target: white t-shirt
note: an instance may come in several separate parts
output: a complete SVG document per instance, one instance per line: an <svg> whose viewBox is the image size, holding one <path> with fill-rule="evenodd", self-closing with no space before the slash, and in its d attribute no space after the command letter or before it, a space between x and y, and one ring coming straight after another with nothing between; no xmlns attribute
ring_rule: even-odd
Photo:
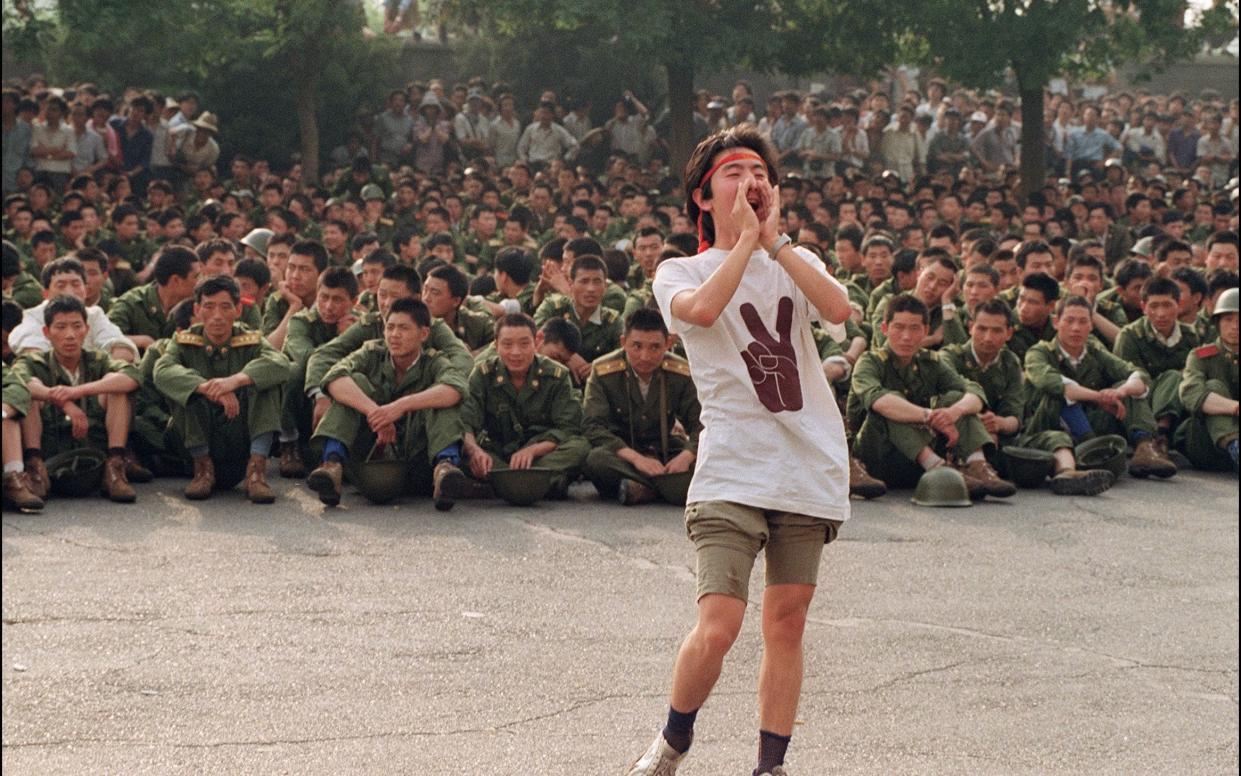
<svg viewBox="0 0 1241 776"><path fill-rule="evenodd" d="M653 291L671 331L683 339L702 410L697 463L687 502L718 500L842 521L850 516L848 454L843 423L833 392L824 375L809 325L820 317L786 271L761 249L753 254L734 297L712 327L695 326L671 316L671 302L678 293L700 287L723 262L729 252L713 248L693 257L667 260L659 265ZM812 253L798 249L798 255L843 289Z"/></svg>

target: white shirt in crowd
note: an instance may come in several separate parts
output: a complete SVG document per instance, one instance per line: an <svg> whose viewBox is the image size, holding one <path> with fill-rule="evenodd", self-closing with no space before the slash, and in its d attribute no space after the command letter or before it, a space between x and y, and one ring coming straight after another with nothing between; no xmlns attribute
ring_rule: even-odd
<svg viewBox="0 0 1241 776"><path fill-rule="evenodd" d="M833 392L824 375L809 324L820 317L786 271L762 250L753 253L736 294L712 327L698 327L673 317L670 305L678 293L699 288L723 262L729 252L713 248L692 257L667 260L660 265L653 291L671 331L682 338L694 375L704 429L700 437L697 465L687 501L717 500L841 521L850 516L848 454L842 420ZM798 249L800 257L845 292L812 253Z"/></svg>
<svg viewBox="0 0 1241 776"><path fill-rule="evenodd" d="M86 306L88 331L84 344L84 348L108 352L116 345L126 346L137 358L138 349L107 316L99 305ZM10 347L16 354L31 349L44 353L52 347L43 333L44 323L44 310L49 301L45 301L24 311L22 320L10 334Z"/></svg>
<svg viewBox="0 0 1241 776"><path fill-rule="evenodd" d="M71 124L61 121L55 130L51 129L45 122L37 121L32 124L31 148L40 147L47 149L65 149L76 154L77 146L76 135ZM57 159L39 157L34 160L35 169L40 172L69 174L71 169L73 158Z"/></svg>

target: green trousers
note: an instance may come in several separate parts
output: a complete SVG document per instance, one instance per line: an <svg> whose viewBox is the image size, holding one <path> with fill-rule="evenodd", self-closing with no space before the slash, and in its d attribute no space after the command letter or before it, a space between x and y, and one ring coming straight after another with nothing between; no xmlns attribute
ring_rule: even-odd
<svg viewBox="0 0 1241 776"><path fill-rule="evenodd" d="M590 444L583 436L573 436L558 445L556 449L544 456L535 460L534 466L553 469L557 472L552 481L552 492L563 491L580 476L590 450ZM504 470L509 468L509 457L503 457L495 451L484 446L492 460L493 470Z"/></svg>
<svg viewBox="0 0 1241 776"><path fill-rule="evenodd" d="M1228 443L1238 438L1239 429L1237 417L1222 415L1207 415L1203 413L1195 413L1183 421L1176 431L1174 441L1176 448L1182 451L1196 468L1214 471L1233 471L1233 463L1226 449ZM1228 386L1219 380L1210 380L1205 384L1208 390L1221 396L1229 396L1231 392Z"/></svg>
<svg viewBox="0 0 1241 776"><path fill-rule="evenodd" d="M1124 402L1126 408L1125 419L1121 422L1094 403L1082 403L1083 409L1092 429L1099 435L1119 434L1130 440L1135 430L1154 436L1157 430L1157 421L1148 396L1142 399L1126 398ZM1061 413L1067 405L1065 397L1043 393L1039 395L1031 413L1027 427L1030 433L1062 430ZM1120 388L1123 382L1112 387Z"/></svg>
<svg viewBox="0 0 1241 776"><path fill-rule="evenodd" d="M637 470L634 466L619 458L616 453L602 448L595 448L590 451L584 463L583 473L592 483L602 498L609 499L616 498L622 480L627 479L636 481L650 488L655 488L651 479ZM684 449L684 441L674 437L670 439L669 450L669 458L678 454ZM645 455L655 458L667 463L657 451L641 451Z"/></svg>
<svg viewBox="0 0 1241 776"><path fill-rule="evenodd" d="M943 437L924 425L892 422L872 409L862 423L854 444L853 454L865 464L870 473L892 488L914 487L924 471L916 460L920 452L930 445L941 455L947 452ZM991 443L991 438L981 420L974 414L963 418L955 425L960 438L952 452L959 462ZM961 399L962 392L950 392L934 401L934 407L948 407Z"/></svg>

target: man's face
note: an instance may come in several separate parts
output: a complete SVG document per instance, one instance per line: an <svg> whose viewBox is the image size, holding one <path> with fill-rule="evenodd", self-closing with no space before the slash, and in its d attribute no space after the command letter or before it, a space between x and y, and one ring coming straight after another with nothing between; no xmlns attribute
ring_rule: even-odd
<svg viewBox="0 0 1241 776"><path fill-rule="evenodd" d="M541 342L541 337L537 337L527 326L504 326L500 330L496 339L496 350L502 362L510 373L521 374L526 373L534 360L536 350Z"/></svg>
<svg viewBox="0 0 1241 776"><path fill-rule="evenodd" d="M85 234L86 226L84 219L78 218L65 225L62 230L63 235L66 241L71 244L76 244L79 239Z"/></svg>
<svg viewBox="0 0 1241 776"><path fill-rule="evenodd" d="M598 270L580 269L571 282L571 292L575 306L584 311L592 312L598 308L601 303L603 294L606 289L606 278L604 273Z"/></svg>
<svg viewBox="0 0 1241 776"><path fill-rule="evenodd" d="M1149 221L1151 217L1151 206L1149 200L1141 200L1134 205L1130 212L1132 221L1136 223L1145 223Z"/></svg>
<svg viewBox="0 0 1241 776"><path fill-rule="evenodd" d="M1238 313L1224 313L1215 317L1216 324L1218 329L1221 341L1231 349L1235 351L1238 347L1239 337Z"/></svg>
<svg viewBox="0 0 1241 776"><path fill-rule="evenodd" d="M396 279L381 279L376 292L376 301L381 317L386 318L393 302L399 299L408 298L413 298L415 295L404 282Z"/></svg>
<svg viewBox="0 0 1241 776"><path fill-rule="evenodd" d="M92 304L98 304L103 287L108 278L105 269L101 267L99 261L84 261L82 263L86 273L86 300Z"/></svg>
<svg viewBox="0 0 1241 776"><path fill-rule="evenodd" d="M232 276L235 262L235 257L231 251L215 251L203 264L203 274L207 276L216 276L223 275Z"/></svg>
<svg viewBox="0 0 1241 776"><path fill-rule="evenodd" d="M1049 253L1031 253L1026 258L1026 265L1023 273L1023 277L1027 277L1039 273L1053 275L1055 264L1054 254Z"/></svg>
<svg viewBox="0 0 1241 776"><path fill-rule="evenodd" d="M644 381L649 380L660 366L669 346L668 338L660 331L643 331L634 329L624 336L622 342L628 362L638 377Z"/></svg>
<svg viewBox="0 0 1241 776"><path fill-rule="evenodd" d="M506 245L517 246L522 245L525 241L526 237L526 233L521 223L514 219L510 219L505 222L503 230L503 239Z"/></svg>
<svg viewBox="0 0 1241 776"><path fill-rule="evenodd" d="M321 320L328 325L335 325L351 311L353 302L345 289L339 288L320 287L316 293L315 306Z"/></svg>
<svg viewBox="0 0 1241 776"><path fill-rule="evenodd" d="M476 222L476 229L479 236L485 238L489 238L495 234L498 224L496 216L494 212L487 210L479 213Z"/></svg>
<svg viewBox="0 0 1241 776"><path fill-rule="evenodd" d="M231 164L230 170L233 178L238 181L242 181L248 179L250 168L248 164L240 160L234 160Z"/></svg>
<svg viewBox="0 0 1241 776"><path fill-rule="evenodd" d="M1066 283L1071 293L1083 296L1093 302L1096 296L1102 289L1103 281L1098 271L1094 267L1076 266L1070 273Z"/></svg>
<svg viewBox="0 0 1241 776"><path fill-rule="evenodd" d="M80 357L85 339L89 331L85 318L79 314L75 312L57 314L49 325L43 326L43 332L56 355L63 359L76 359Z"/></svg>
<svg viewBox="0 0 1241 776"><path fill-rule="evenodd" d="M1178 241L1182 239L1186 230L1186 223L1182 220L1177 220L1162 224L1163 231L1174 239Z"/></svg>
<svg viewBox="0 0 1241 776"><path fill-rule="evenodd" d="M1208 274L1220 268L1226 269L1234 273L1238 272L1238 249L1236 245L1220 242L1215 242L1209 251L1206 258L1206 270Z"/></svg>
<svg viewBox="0 0 1241 776"><path fill-rule="evenodd" d="M1090 231L1096 234L1101 235L1106 232L1110 224L1110 220L1105 212L1101 208L1097 208L1090 211L1087 221L1087 226Z"/></svg>
<svg viewBox="0 0 1241 776"><path fill-rule="evenodd" d="M240 314L240 308L227 291L220 291L215 294L204 296L195 304L195 317L203 324L204 332L210 340L216 343L223 342L231 336L233 325Z"/></svg>
<svg viewBox="0 0 1241 776"><path fill-rule="evenodd" d="M314 296L319 272L312 256L292 252L284 268L284 281L287 290L295 295L304 302Z"/></svg>
<svg viewBox="0 0 1241 776"><path fill-rule="evenodd" d="M1170 295L1152 295L1142 303L1143 314L1148 318L1155 329L1164 336L1170 336L1173 329L1177 324L1177 320L1180 310L1179 300Z"/></svg>
<svg viewBox="0 0 1241 776"><path fill-rule="evenodd" d="M63 295L72 296L84 302L86 301L86 283L82 276L74 272L61 272L52 276L47 291L47 298Z"/></svg>
<svg viewBox="0 0 1241 776"><path fill-rule="evenodd" d="M173 218L166 223L163 227L163 234L166 240L170 241L178 239L185 235L185 224L183 220L179 218Z"/></svg>
<svg viewBox="0 0 1241 776"><path fill-rule="evenodd" d="M396 359L407 359L417 357L421 352L422 346L430 333L430 329L419 326L407 312L400 312L386 317L384 323L384 337L390 356Z"/></svg>
<svg viewBox="0 0 1241 776"><path fill-rule="evenodd" d="M172 299L172 304L191 298L200 276L202 265L196 261L191 264L189 271L185 277L174 275L170 277L165 289Z"/></svg>
<svg viewBox="0 0 1241 776"><path fill-rule="evenodd" d="M955 273L938 263L933 263L922 270L917 279L915 290L915 295L929 306L936 304L953 284L955 277Z"/></svg>
<svg viewBox="0 0 1241 776"><path fill-rule="evenodd" d="M977 273L968 273L963 284L963 293L967 307L971 310L995 297L999 290L991 281L989 276Z"/></svg>
<svg viewBox="0 0 1241 776"><path fill-rule="evenodd" d="M766 165L760 160L748 156L728 162L718 169L710 179L711 199L705 199L702 191L696 191L693 196L703 210L711 213L717 227L730 219L736 195L743 182L747 182L746 198L762 224L770 207L776 206L770 197ZM711 161L712 166L718 164L721 159L735 151L731 149L719 153Z"/></svg>
<svg viewBox="0 0 1241 776"><path fill-rule="evenodd" d="M868 247L865 252L863 260L865 269L873 285L882 282L890 277L893 258L891 250L885 245L876 244Z"/></svg>
<svg viewBox="0 0 1241 776"><path fill-rule="evenodd" d="M660 235L653 234L637 238L634 243L634 254L636 259L648 274L652 272L663 246L663 241Z"/></svg>
<svg viewBox="0 0 1241 776"><path fill-rule="evenodd" d="M1192 292L1189 286L1178 280L1176 282L1180 291L1180 301L1179 316L1183 321L1196 316L1202 303L1202 297Z"/></svg>
<svg viewBox="0 0 1241 776"><path fill-rule="evenodd" d="M1010 340L1013 332L1011 320L1003 316L989 313L984 313L977 316L971 324L971 335L975 349L984 358L994 357Z"/></svg>
<svg viewBox="0 0 1241 776"><path fill-rule="evenodd" d="M113 227L118 239L125 240L131 240L137 237L140 229L140 222L137 215L128 215Z"/></svg>
<svg viewBox="0 0 1241 776"><path fill-rule="evenodd" d="M444 318L453 313L461 303L460 297L453 296L446 280L438 277L428 277L424 282L422 292L422 299L429 309L433 317Z"/></svg>
<svg viewBox="0 0 1241 776"><path fill-rule="evenodd" d="M1161 274L1166 276L1176 269L1182 266L1189 266L1192 262L1192 254L1190 251L1176 250L1170 250L1165 255L1163 262L1158 265L1158 270Z"/></svg>
<svg viewBox="0 0 1241 776"><path fill-rule="evenodd" d="M1053 320L1057 335L1061 345L1071 352L1077 352L1084 346L1093 329L1093 324L1091 312L1082 306L1072 305L1064 308Z"/></svg>
<svg viewBox="0 0 1241 776"><path fill-rule="evenodd" d="M340 250L344 246L346 238L345 234L337 225L329 224L323 227L322 234L324 246L330 251L335 252Z"/></svg>
<svg viewBox="0 0 1241 776"><path fill-rule="evenodd" d="M1020 321L1025 327L1036 328L1043 326L1052 312L1052 304L1048 303L1042 292L1029 288L1022 288L1018 297L1017 306L1017 313Z"/></svg>
<svg viewBox="0 0 1241 776"><path fill-rule="evenodd" d="M263 298L265 292L265 288L259 286L255 280L249 277L237 277L235 279L242 297L257 300Z"/></svg>
<svg viewBox="0 0 1241 776"><path fill-rule="evenodd" d="M883 324L883 331L888 340L890 350L898 357L904 359L911 358L921 349L923 340L927 333L927 325L921 316L911 312L899 312L894 314L891 320Z"/></svg>

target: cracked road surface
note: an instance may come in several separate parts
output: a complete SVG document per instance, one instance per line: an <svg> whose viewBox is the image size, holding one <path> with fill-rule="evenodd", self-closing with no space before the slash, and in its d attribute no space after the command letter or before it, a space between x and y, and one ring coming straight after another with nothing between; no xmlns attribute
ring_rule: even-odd
<svg viewBox="0 0 1241 776"><path fill-rule="evenodd" d="M376 508L347 493L344 508L325 511L303 487L275 480L281 499L272 507L251 507L237 491L197 504L175 497L179 482L140 486L136 507L96 500L52 502L44 515L3 515L3 768L12 774L466 774L482 776L607 776L621 773L661 726L673 652L693 621L693 557L676 508L603 505L580 484L569 501L527 509L465 503L442 515L424 501ZM1168 482L1128 480L1101 498L1075 500L1025 492L1011 502L957 510L920 510L902 493L861 504L825 556L820 588L807 630L808 659L804 697L789 759L793 774L1235 774L1238 755L1238 488L1236 478L1188 473ZM716 693L703 711L684 776L749 774L756 740L754 689L762 642L752 617L731 654ZM761 563L751 590L761 591Z"/></svg>

